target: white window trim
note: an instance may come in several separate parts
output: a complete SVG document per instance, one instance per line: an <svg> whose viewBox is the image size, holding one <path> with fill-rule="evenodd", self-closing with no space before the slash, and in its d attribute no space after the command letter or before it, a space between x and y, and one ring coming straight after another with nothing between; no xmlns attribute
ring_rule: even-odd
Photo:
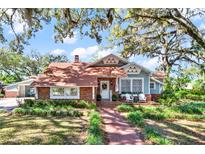
<svg viewBox="0 0 205 154"><path fill-rule="evenodd" d="M156 90L156 83L155 82L150 82L149 86L150 88L151 83L155 84L154 85L154 88L151 88L149 89Z"/></svg>
<svg viewBox="0 0 205 154"><path fill-rule="evenodd" d="M50 98L53 99L80 99L80 88L78 87L66 87L56 86L52 86L54 87L50 87ZM77 88L77 96L65 96L65 90L64 92L64 96L53 96L52 93L52 88Z"/></svg>
<svg viewBox="0 0 205 154"><path fill-rule="evenodd" d="M133 92L133 79L141 79L142 81L142 93L144 93L144 78L128 77L123 77L125 78L120 78L120 86L119 91L121 95L121 80L126 79L131 80L131 87L130 91Z"/></svg>
<svg viewBox="0 0 205 154"><path fill-rule="evenodd" d="M92 87L92 98L94 101L95 97L95 87Z"/></svg>

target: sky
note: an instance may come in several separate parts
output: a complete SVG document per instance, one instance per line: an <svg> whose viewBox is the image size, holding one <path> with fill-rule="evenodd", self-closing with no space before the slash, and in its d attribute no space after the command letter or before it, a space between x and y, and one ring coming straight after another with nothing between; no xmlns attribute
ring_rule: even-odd
<svg viewBox="0 0 205 154"><path fill-rule="evenodd" d="M116 54L118 54L119 50L117 47L115 47L111 49L104 49L105 46L108 45L108 41L106 40L105 36L107 36L107 32L103 32L104 38L101 44L99 44L93 39L88 38L90 37L85 37L81 38L78 31L75 31L75 34L73 38L68 38L64 39L64 43L55 43L54 39L53 22L50 22L52 23L48 25L44 25L43 29L36 33L36 36L30 40L29 41L30 45L25 47L24 54L28 54L32 51L30 50L35 50L41 53L42 54L47 54L47 53L55 55L66 55L70 61L73 61L74 57L75 54L79 55L81 61L91 61L92 55L96 53L100 56L105 56L111 53ZM153 71L159 64L158 58L148 58L141 56L134 56L129 59L130 61L135 62ZM193 20L195 24L201 28L205 28L205 20L200 18L194 18ZM15 31L18 33L22 33L24 30L23 25L18 23L15 23ZM10 38L14 37L13 33L8 28L4 30L5 35L9 38Z"/></svg>

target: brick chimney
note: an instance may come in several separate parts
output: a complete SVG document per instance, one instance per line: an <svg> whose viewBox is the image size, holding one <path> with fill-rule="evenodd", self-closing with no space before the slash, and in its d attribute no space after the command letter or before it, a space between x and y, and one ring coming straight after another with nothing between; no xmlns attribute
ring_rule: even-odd
<svg viewBox="0 0 205 154"><path fill-rule="evenodd" d="M75 55L75 57L74 62L77 63L79 62L79 55Z"/></svg>

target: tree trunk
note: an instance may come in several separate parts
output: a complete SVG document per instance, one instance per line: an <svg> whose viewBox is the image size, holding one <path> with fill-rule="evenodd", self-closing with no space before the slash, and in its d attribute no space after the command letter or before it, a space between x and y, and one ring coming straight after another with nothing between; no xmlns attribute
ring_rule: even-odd
<svg viewBox="0 0 205 154"><path fill-rule="evenodd" d="M171 82L170 78L171 66L167 64L165 67L165 77L164 86L164 90L171 90Z"/></svg>

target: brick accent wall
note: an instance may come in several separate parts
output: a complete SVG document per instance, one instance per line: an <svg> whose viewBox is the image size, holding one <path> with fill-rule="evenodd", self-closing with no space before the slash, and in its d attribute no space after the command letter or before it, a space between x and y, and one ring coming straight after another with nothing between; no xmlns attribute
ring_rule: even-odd
<svg viewBox="0 0 205 154"><path fill-rule="evenodd" d="M5 97L8 98L14 98L18 96L18 93L14 91L5 91Z"/></svg>
<svg viewBox="0 0 205 154"><path fill-rule="evenodd" d="M39 87L37 88L38 94L38 99L49 99L50 97L50 88L48 87Z"/></svg>
<svg viewBox="0 0 205 154"><path fill-rule="evenodd" d="M92 99L92 87L80 87L80 99L90 101L96 101Z"/></svg>

